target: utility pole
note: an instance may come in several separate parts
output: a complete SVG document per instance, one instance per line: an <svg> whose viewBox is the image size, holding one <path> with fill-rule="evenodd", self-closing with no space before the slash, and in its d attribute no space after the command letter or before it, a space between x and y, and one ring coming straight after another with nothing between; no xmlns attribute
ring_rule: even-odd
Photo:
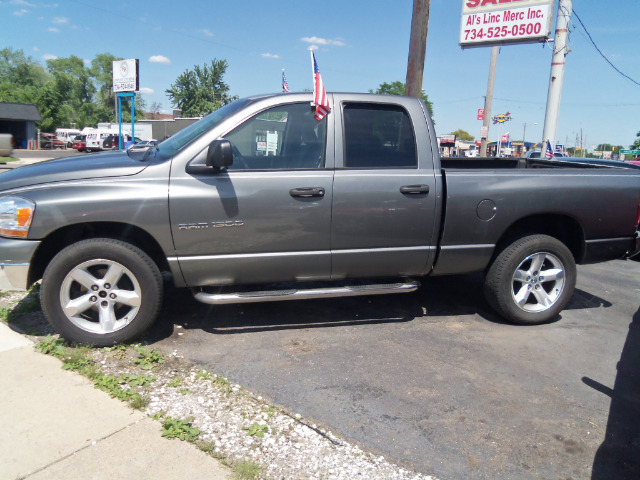
<svg viewBox="0 0 640 480"><path fill-rule="evenodd" d="M494 87L495 75L498 51L499 46L493 46L491 53L490 69L488 81L487 92L485 99L483 127L483 131L486 132L486 136L481 137L480 157L487 157L487 148L489 124L491 117L492 100ZM500 151L498 147L497 157Z"/></svg>
<svg viewBox="0 0 640 480"><path fill-rule="evenodd" d="M572 11L572 0L559 0L554 46L551 68L549 87L541 150L544 154L547 140L554 146L556 141L558 118L565 66L565 58L569 51L567 43L568 33L568 27Z"/></svg>
<svg viewBox="0 0 640 480"><path fill-rule="evenodd" d="M421 98L422 94L423 71L424 69L430 4L430 0L414 0L412 18L409 50L407 70L405 94L412 97Z"/></svg>

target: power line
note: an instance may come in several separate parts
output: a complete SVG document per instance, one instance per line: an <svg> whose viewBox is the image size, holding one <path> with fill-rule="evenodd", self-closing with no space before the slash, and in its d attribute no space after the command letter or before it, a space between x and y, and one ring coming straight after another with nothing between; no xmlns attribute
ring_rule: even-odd
<svg viewBox="0 0 640 480"><path fill-rule="evenodd" d="M617 68L604 54L596 44L591 35L580 18L575 10L573 10L573 14L577 19L581 25L588 37L594 47L602 57L615 71L635 84L640 86L640 83L624 73Z"/></svg>

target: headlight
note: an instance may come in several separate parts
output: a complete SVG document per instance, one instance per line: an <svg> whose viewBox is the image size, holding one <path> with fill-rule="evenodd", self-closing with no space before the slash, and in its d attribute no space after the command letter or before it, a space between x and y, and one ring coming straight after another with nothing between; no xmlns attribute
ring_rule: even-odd
<svg viewBox="0 0 640 480"><path fill-rule="evenodd" d="M35 208L35 203L29 200L18 197L0 197L0 235L12 237L27 237L29 228L31 224Z"/></svg>

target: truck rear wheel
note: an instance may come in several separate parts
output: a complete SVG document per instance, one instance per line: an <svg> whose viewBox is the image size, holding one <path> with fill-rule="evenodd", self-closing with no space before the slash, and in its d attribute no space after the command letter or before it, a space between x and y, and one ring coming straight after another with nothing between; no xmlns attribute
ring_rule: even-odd
<svg viewBox="0 0 640 480"><path fill-rule="evenodd" d="M485 296L488 302L495 311L510 322L529 325L541 324L551 320L566 306L574 292L577 275L575 261L569 249L560 241L547 235L532 235L520 238L502 250L495 259L486 276L484 287Z"/></svg>
<svg viewBox="0 0 640 480"><path fill-rule="evenodd" d="M144 332L158 316L163 298L162 278L156 265L142 250L128 243L111 239L89 239L70 245L53 258L44 274L40 294L43 311L48 321L61 336L71 342L101 346L106 346L133 340Z"/></svg>

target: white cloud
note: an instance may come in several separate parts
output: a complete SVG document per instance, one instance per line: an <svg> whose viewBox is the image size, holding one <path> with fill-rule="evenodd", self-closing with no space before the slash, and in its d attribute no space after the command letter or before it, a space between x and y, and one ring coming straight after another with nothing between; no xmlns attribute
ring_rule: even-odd
<svg viewBox="0 0 640 480"><path fill-rule="evenodd" d="M57 28L53 27L49 27L48 30L49 32L56 33L60 33L60 30Z"/></svg>
<svg viewBox="0 0 640 480"><path fill-rule="evenodd" d="M56 55L48 54L44 54L43 57L46 60L54 60L58 58Z"/></svg>
<svg viewBox="0 0 640 480"><path fill-rule="evenodd" d="M139 90L140 93L145 94L153 94L156 92L152 89L147 87L141 87Z"/></svg>
<svg viewBox="0 0 640 480"><path fill-rule="evenodd" d="M208 29L203 29L199 31L205 35L205 36L212 37L214 36L213 32L212 32Z"/></svg>
<svg viewBox="0 0 640 480"><path fill-rule="evenodd" d="M17 5L34 8L37 5L28 2L25 0L10 0L8 3L12 5Z"/></svg>
<svg viewBox="0 0 640 480"><path fill-rule="evenodd" d="M280 56L276 54L266 53L262 53L261 56L265 58L269 58L276 59L282 58Z"/></svg>
<svg viewBox="0 0 640 480"><path fill-rule="evenodd" d="M35 46L34 45L33 50L34 52L38 52L40 51L39 47Z"/></svg>
<svg viewBox="0 0 640 480"><path fill-rule="evenodd" d="M22 10L14 11L13 14L17 16L21 16L25 15L30 12L29 11L25 9L20 9Z"/></svg>
<svg viewBox="0 0 640 480"><path fill-rule="evenodd" d="M152 63L156 63L171 64L171 60L169 58L162 55L155 55L150 57L149 57L148 61Z"/></svg>
<svg viewBox="0 0 640 480"><path fill-rule="evenodd" d="M345 44L342 40L336 39L329 39L313 36L311 37L303 37L300 39L304 42L318 45L333 46L345 46Z"/></svg>
<svg viewBox="0 0 640 480"><path fill-rule="evenodd" d="M60 25L67 24L69 20L65 17L54 17L52 20L53 23L56 24Z"/></svg>

